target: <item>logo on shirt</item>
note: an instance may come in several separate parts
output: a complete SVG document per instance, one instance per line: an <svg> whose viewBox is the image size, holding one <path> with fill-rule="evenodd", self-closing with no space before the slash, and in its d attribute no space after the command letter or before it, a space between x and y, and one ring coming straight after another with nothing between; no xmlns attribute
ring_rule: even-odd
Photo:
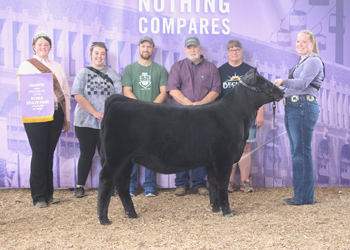
<svg viewBox="0 0 350 250"><path fill-rule="evenodd" d="M91 96L94 95L105 95L110 96L112 92L111 86L108 81L103 79L96 74L88 74L88 77L86 87L87 95Z"/></svg>
<svg viewBox="0 0 350 250"><path fill-rule="evenodd" d="M241 78L241 76L237 76L235 72L235 75L233 76L228 76L228 79L224 82L223 83L223 89L230 89L236 86L240 80Z"/></svg>
<svg viewBox="0 0 350 250"><path fill-rule="evenodd" d="M151 76L146 72L144 73L142 73L141 77L140 75L140 79L139 83L142 88L141 90L150 90L149 86L151 85Z"/></svg>

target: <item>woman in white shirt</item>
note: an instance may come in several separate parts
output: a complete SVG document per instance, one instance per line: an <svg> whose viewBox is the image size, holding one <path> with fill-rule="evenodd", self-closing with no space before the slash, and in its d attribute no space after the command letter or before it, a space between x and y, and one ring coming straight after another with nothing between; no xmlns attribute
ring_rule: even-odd
<svg viewBox="0 0 350 250"><path fill-rule="evenodd" d="M29 123L23 123L32 151L30 181L31 193L34 206L41 208L45 207L49 204L57 203L61 201L53 197L53 155L59 138L62 131L67 132L70 126L70 100L69 87L64 69L60 64L49 59L49 53L51 49L51 40L47 33L41 32L33 38L32 48L35 54L32 59L22 62L19 67L18 74L37 74L50 72L54 72L53 83L55 95L53 96L55 108L52 121Z"/></svg>

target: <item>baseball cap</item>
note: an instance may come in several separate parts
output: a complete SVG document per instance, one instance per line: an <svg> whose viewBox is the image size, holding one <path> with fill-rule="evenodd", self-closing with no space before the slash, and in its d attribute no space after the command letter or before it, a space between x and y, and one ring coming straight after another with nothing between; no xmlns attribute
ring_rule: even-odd
<svg viewBox="0 0 350 250"><path fill-rule="evenodd" d="M139 45L143 42L146 41L150 42L153 46L154 48L155 46L153 39L149 37L146 36L142 38L139 40L138 46Z"/></svg>
<svg viewBox="0 0 350 250"><path fill-rule="evenodd" d="M185 47L187 47L191 45L199 46L201 45L199 39L196 37L190 37L186 39L185 42Z"/></svg>

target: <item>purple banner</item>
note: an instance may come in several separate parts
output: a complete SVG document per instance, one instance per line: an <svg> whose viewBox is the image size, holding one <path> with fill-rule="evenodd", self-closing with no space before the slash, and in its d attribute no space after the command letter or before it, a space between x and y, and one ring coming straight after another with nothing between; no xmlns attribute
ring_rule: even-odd
<svg viewBox="0 0 350 250"><path fill-rule="evenodd" d="M23 74L19 75L20 83L21 103L23 120L24 123L29 122L40 122L53 120L54 107L53 88L52 80L53 78L52 73L43 73L41 74Z"/></svg>

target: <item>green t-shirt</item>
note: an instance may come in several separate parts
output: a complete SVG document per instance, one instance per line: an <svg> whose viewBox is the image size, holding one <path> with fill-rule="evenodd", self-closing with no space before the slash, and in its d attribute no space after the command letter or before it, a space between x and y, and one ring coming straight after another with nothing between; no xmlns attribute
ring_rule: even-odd
<svg viewBox="0 0 350 250"><path fill-rule="evenodd" d="M166 68L154 62L150 65L145 67L141 65L137 62L135 62L126 66L124 71L122 84L125 86L132 87L132 91L137 98L137 99L150 102L153 102L159 94L161 86L167 86L168 74Z"/></svg>

